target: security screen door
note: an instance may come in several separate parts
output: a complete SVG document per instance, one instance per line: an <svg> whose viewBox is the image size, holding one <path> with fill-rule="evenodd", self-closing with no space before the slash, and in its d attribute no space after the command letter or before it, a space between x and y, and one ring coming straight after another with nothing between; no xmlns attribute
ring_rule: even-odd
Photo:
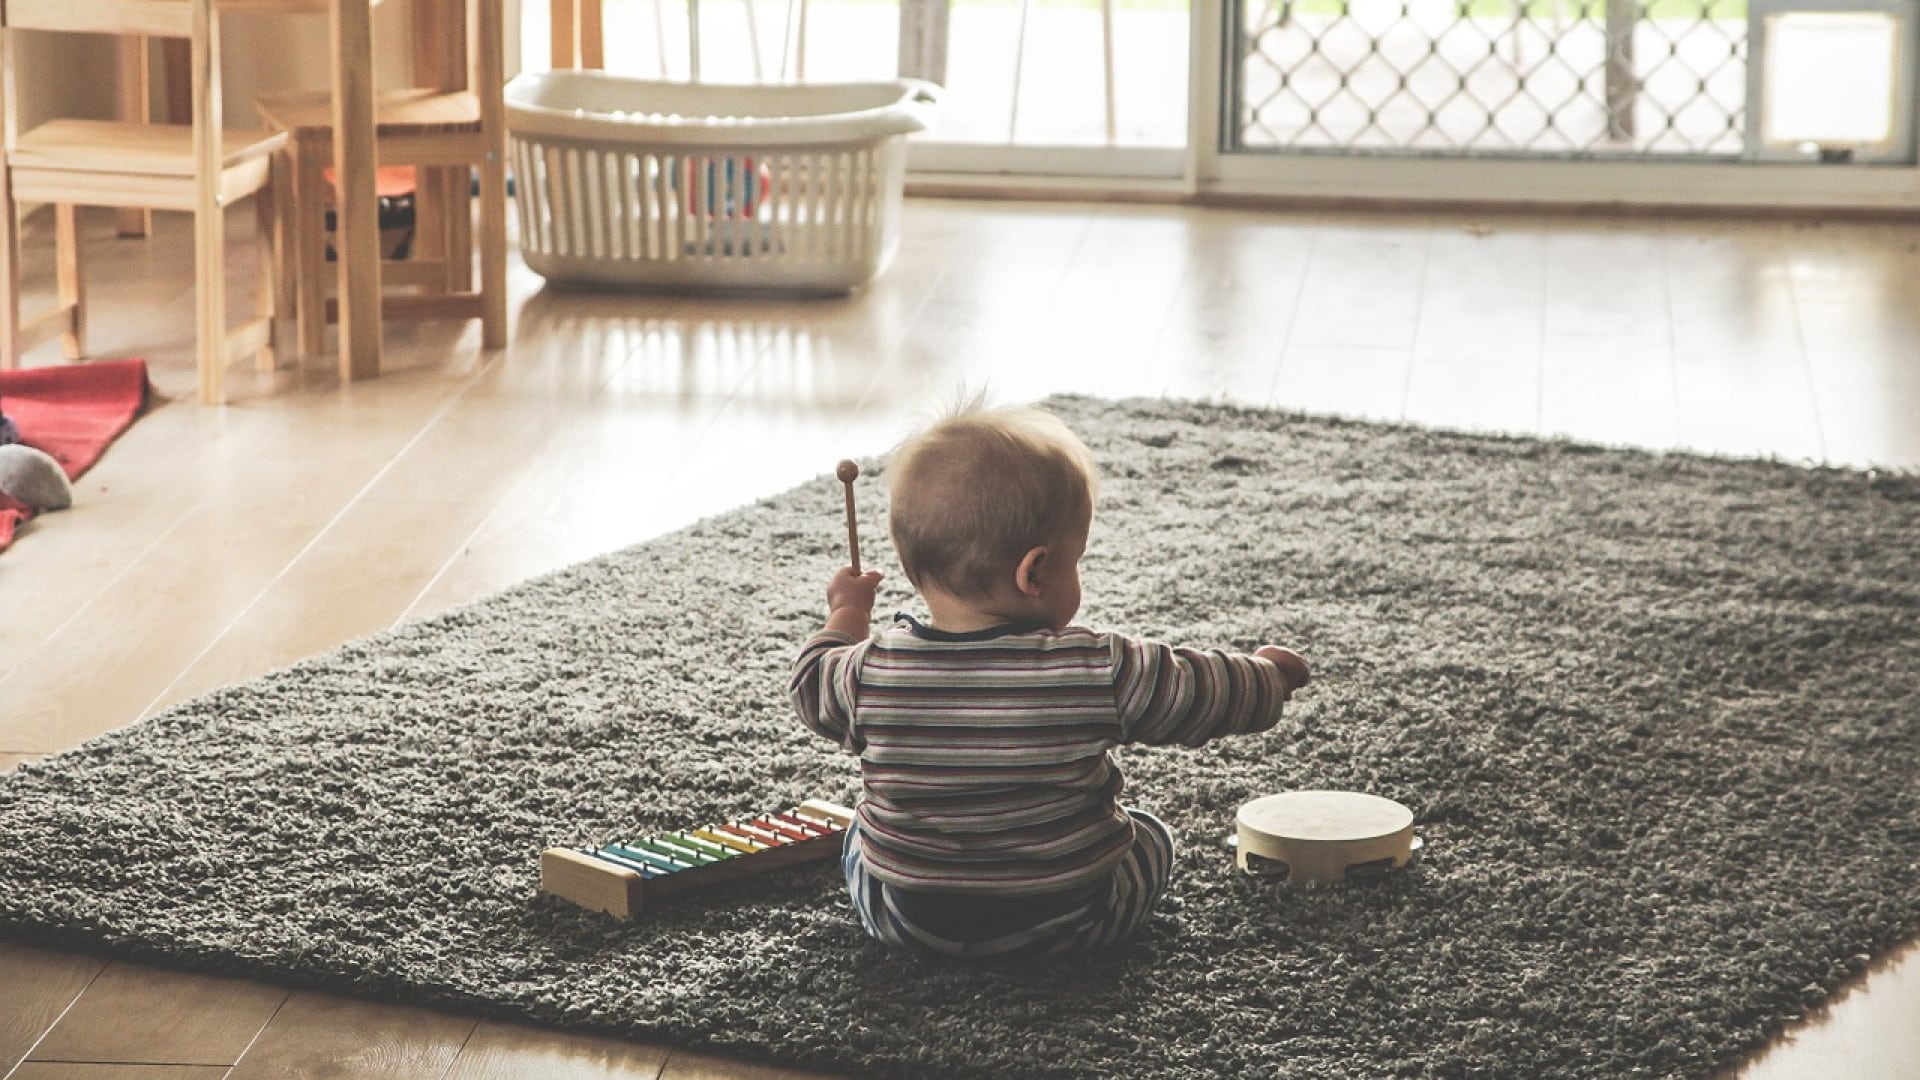
<svg viewBox="0 0 1920 1080"><path fill-rule="evenodd" d="M1511 158L1804 162L1832 166L1913 162L1916 0L1229 0L1224 152Z"/></svg>

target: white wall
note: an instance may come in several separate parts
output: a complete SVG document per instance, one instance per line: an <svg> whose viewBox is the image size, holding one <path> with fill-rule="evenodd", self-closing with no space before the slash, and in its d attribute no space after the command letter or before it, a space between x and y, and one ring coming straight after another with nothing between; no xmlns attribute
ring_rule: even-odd
<svg viewBox="0 0 1920 1080"><path fill-rule="evenodd" d="M249 14L226 17L223 23L223 73L226 118L231 126L258 126L252 102L257 94L274 90L327 88L330 84L330 39L327 20L320 16L273 16ZM410 45L408 4L389 1L373 9L376 85L384 89L408 85Z"/></svg>
<svg viewBox="0 0 1920 1080"><path fill-rule="evenodd" d="M18 31L12 51L18 65L15 84L20 97L18 108L23 129L57 114L92 117L109 116L115 100L112 76L116 54L110 39ZM89 77L95 70L105 75Z"/></svg>
<svg viewBox="0 0 1920 1080"><path fill-rule="evenodd" d="M222 73L225 118L231 127L258 127L252 99L269 90L327 87L329 80L330 42L326 18L312 15L284 16L245 14L222 19ZM21 121L24 127L54 115L102 118L111 116L115 101L116 53L112 39L103 36L21 33L16 44ZM405 85L410 52L407 5L387 1L373 11L377 85L384 87ZM165 101L156 69L155 102Z"/></svg>

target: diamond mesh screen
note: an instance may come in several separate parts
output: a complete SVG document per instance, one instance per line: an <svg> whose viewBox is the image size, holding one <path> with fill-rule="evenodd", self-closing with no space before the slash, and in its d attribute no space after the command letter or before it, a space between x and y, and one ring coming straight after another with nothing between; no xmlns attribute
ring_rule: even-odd
<svg viewBox="0 0 1920 1080"><path fill-rule="evenodd" d="M1314 150L1417 154L1588 157L1740 157L1745 151L1748 25L1745 0L1234 0L1235 94L1234 150Z"/></svg>

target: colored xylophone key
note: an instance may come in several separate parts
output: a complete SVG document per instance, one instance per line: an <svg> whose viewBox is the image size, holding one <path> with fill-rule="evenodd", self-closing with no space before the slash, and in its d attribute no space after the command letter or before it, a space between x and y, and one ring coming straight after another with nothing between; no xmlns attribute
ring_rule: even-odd
<svg viewBox="0 0 1920 1080"><path fill-rule="evenodd" d="M696 829L691 832L697 837L741 854L764 850L764 846L732 834L708 829Z"/></svg>
<svg viewBox="0 0 1920 1080"><path fill-rule="evenodd" d="M821 800L808 800L788 810L732 822L620 840L589 848L551 848L541 854L542 890L588 908L628 919L639 915L646 899L806 861L830 858L839 852L841 836L852 821L852 810Z"/></svg>

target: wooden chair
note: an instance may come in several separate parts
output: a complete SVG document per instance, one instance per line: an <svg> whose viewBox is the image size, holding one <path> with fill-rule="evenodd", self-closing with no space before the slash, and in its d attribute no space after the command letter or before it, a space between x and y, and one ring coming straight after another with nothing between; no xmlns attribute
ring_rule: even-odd
<svg viewBox="0 0 1920 1080"><path fill-rule="evenodd" d="M218 23L212 0L160 3L149 0L7 0L0 8L0 112L4 112L0 151L0 366L18 366L22 352L58 332L67 356L76 359L85 354L86 304L76 206L188 211L195 216L196 357L201 401L214 405L225 401L224 371L231 358L253 353L267 370L274 364L274 256L262 252L263 277L255 317L228 330L225 282L225 206L251 196L261 211L263 245L271 246L275 154L287 140L283 134L222 129ZM20 29L188 39L191 45L191 124L53 119L24 132L18 131L15 57ZM58 303L52 310L23 322L20 311L19 205L31 202L55 206Z"/></svg>
<svg viewBox="0 0 1920 1080"><path fill-rule="evenodd" d="M420 288L413 294L383 293L380 312L387 318L480 318L484 348L506 344L506 232L504 80L501 0L414 0L415 75L435 85L380 92L374 100L376 158L381 166L412 165L416 171L417 242L407 258L381 262L382 285ZM256 106L267 125L287 131L293 197L281 210L301 351L313 353L324 349L326 324L337 317L337 304L327 297L325 207L329 188L324 169L333 159L332 110L325 90L263 95ZM479 280L473 277L471 223L473 219L471 169L479 171ZM472 48L467 47L468 26L474 29Z"/></svg>

